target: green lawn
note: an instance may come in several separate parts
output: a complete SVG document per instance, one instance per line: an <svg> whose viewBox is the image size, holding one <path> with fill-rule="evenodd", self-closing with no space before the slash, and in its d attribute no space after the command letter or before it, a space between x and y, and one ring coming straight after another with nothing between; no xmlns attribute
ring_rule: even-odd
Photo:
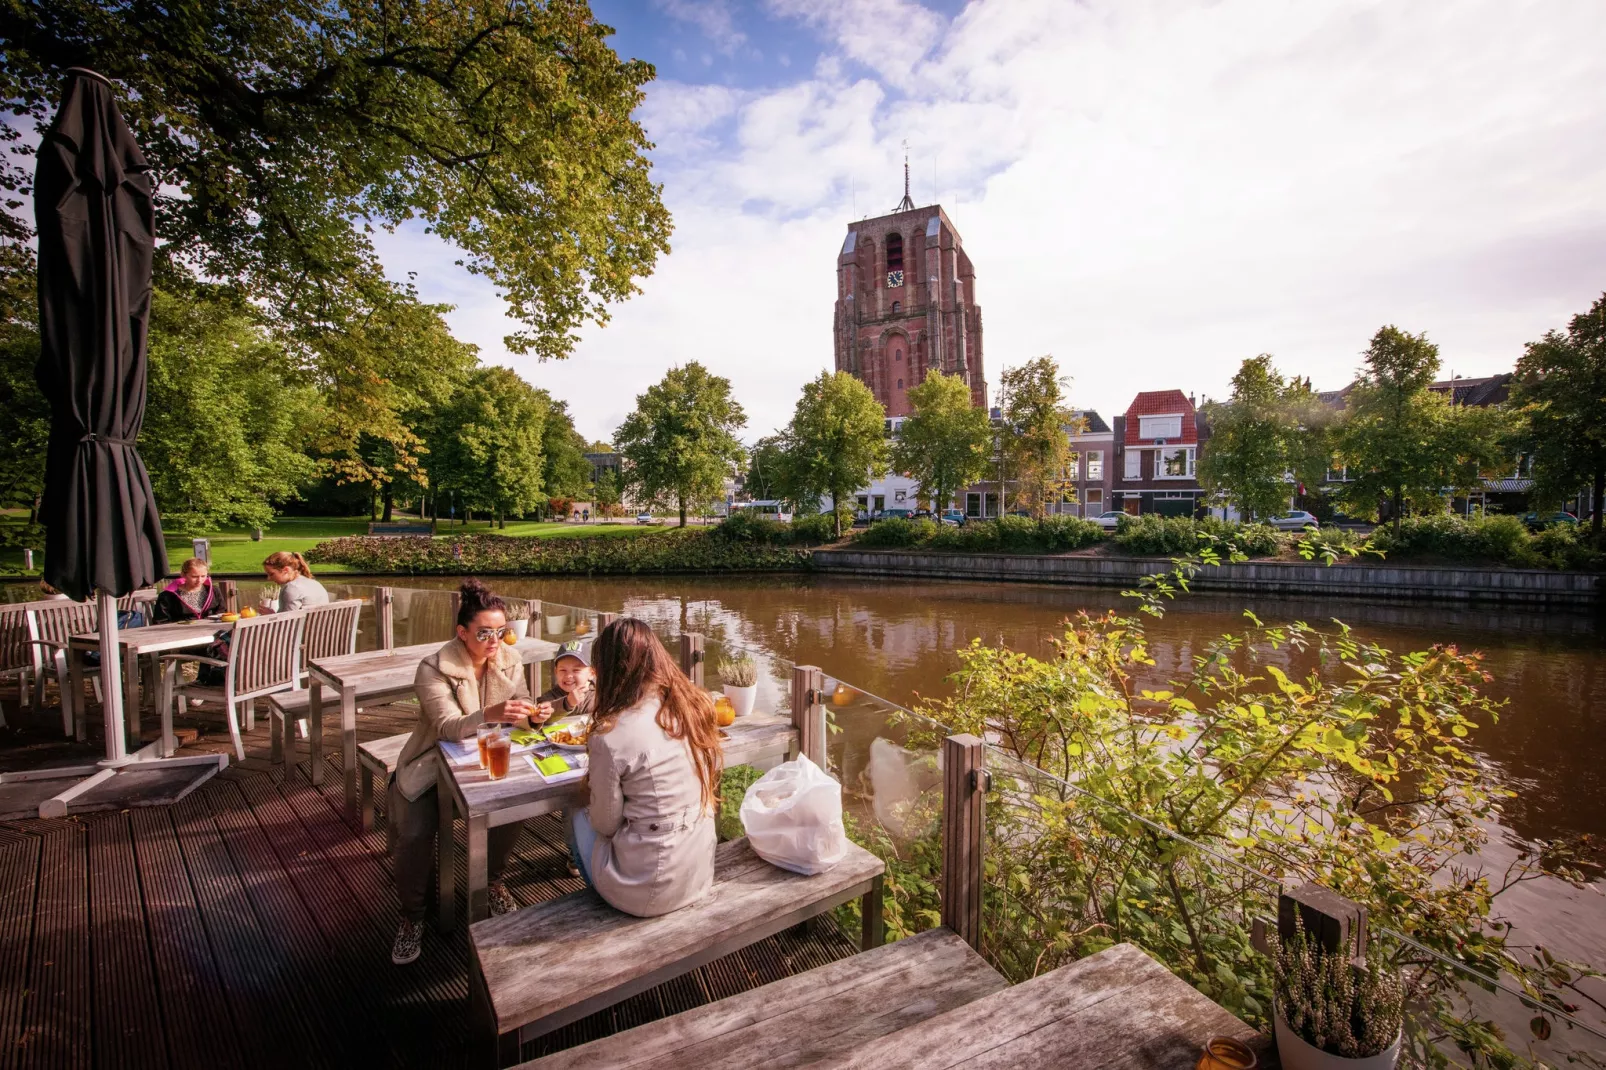
<svg viewBox="0 0 1606 1070"><path fill-rule="evenodd" d="M323 539L367 534L369 519L364 516L348 517L280 517L265 531L262 541L253 540L248 529L225 529L209 534L213 567L217 573L260 573L262 559L278 551L306 552ZM629 537L666 530L663 524L639 525L629 520L607 524L593 522L589 524L524 521L509 521L504 529L494 529L482 520L469 525L441 525L439 538L491 532L508 536L546 538ZM167 551L173 570L193 553L190 537L168 535ZM0 565L20 570L22 562L21 550L0 550ZM349 571L340 565L318 565L315 571L333 573ZM21 517L4 516L0 522L21 523ZM36 547L36 566L42 556ZM398 517L399 522L413 519Z"/></svg>

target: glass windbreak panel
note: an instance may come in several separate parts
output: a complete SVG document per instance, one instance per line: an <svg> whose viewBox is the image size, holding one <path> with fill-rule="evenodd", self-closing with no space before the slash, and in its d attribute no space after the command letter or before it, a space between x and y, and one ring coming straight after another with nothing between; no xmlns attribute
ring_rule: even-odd
<svg viewBox="0 0 1606 1070"><path fill-rule="evenodd" d="M356 599L363 603L359 613L356 650L360 652L377 649L379 645L377 594L379 589L376 585L338 582L324 583L332 601Z"/></svg>
<svg viewBox="0 0 1606 1070"><path fill-rule="evenodd" d="M1596 999L1600 990L1594 979L1538 949L1526 946L1502 965L1487 942L1467 941L1454 950L1455 959L1391 929L1374 926L1370 934L1371 955L1397 970L1403 988L1404 1012L1401 1066L1518 1067L1600 1066L1606 1063L1606 1011ZM1478 962L1479 970L1468 969L1462 958Z"/></svg>
<svg viewBox="0 0 1606 1070"><path fill-rule="evenodd" d="M883 911L887 941L897 940L940 924L942 778L939 752L946 730L937 723L828 675L824 687L827 722L828 771L842 783L845 828L851 841L879 856L886 864ZM858 932L858 900L838 910L848 932Z"/></svg>
<svg viewBox="0 0 1606 1070"><path fill-rule="evenodd" d="M594 637L596 630L596 612L587 608L549 601L542 601L542 638L557 643Z"/></svg>
<svg viewBox="0 0 1606 1070"><path fill-rule="evenodd" d="M779 717L790 719L789 701L793 664L766 652L718 639L705 637L704 683L709 690L724 696L731 702L735 716Z"/></svg>
<svg viewBox="0 0 1606 1070"><path fill-rule="evenodd" d="M444 643L455 635L455 625L453 592L442 590L427 590L415 588L393 587L392 610L395 646L400 647L431 643Z"/></svg>
<svg viewBox="0 0 1606 1070"><path fill-rule="evenodd" d="M1275 919L1280 885L1246 864L1240 849L1189 843L1136 813L1086 793L994 747L986 747L985 764L992 777L985 809L982 953L1010 981L1019 982L1124 942L1136 945L1208 997L1256 1026L1266 1026L1270 1009L1271 962L1251 945L1255 919Z"/></svg>

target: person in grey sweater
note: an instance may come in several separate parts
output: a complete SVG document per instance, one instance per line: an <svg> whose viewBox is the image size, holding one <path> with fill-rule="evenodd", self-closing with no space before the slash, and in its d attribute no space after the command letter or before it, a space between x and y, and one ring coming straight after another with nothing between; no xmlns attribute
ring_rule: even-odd
<svg viewBox="0 0 1606 1070"><path fill-rule="evenodd" d="M263 564L264 573L269 580L279 586L279 595L275 600L264 599L258 609L265 612L286 612L330 603L330 597L323 585L314 579L310 567L303 556L296 552L279 551L266 558Z"/></svg>

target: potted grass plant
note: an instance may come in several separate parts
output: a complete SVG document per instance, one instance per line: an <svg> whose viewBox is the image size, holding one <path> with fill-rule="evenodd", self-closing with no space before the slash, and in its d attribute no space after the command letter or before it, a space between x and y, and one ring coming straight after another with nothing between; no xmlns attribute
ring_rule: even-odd
<svg viewBox="0 0 1606 1070"><path fill-rule="evenodd" d="M1398 972L1375 952L1361 965L1346 954L1324 949L1297 926L1292 938L1279 941L1274 949L1274 1028L1279 1058L1285 1070L1393 1070L1401 1051L1404 996Z"/></svg>
<svg viewBox="0 0 1606 1070"><path fill-rule="evenodd" d="M751 713L756 698L757 664L749 654L741 653L720 662L718 672L724 694L729 698L738 718Z"/></svg>

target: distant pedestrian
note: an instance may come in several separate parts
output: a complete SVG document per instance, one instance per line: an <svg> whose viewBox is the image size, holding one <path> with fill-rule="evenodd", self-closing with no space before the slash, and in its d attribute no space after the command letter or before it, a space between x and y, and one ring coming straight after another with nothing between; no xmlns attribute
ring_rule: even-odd
<svg viewBox="0 0 1606 1070"><path fill-rule="evenodd" d="M589 507L582 510L583 523L589 523Z"/></svg>

